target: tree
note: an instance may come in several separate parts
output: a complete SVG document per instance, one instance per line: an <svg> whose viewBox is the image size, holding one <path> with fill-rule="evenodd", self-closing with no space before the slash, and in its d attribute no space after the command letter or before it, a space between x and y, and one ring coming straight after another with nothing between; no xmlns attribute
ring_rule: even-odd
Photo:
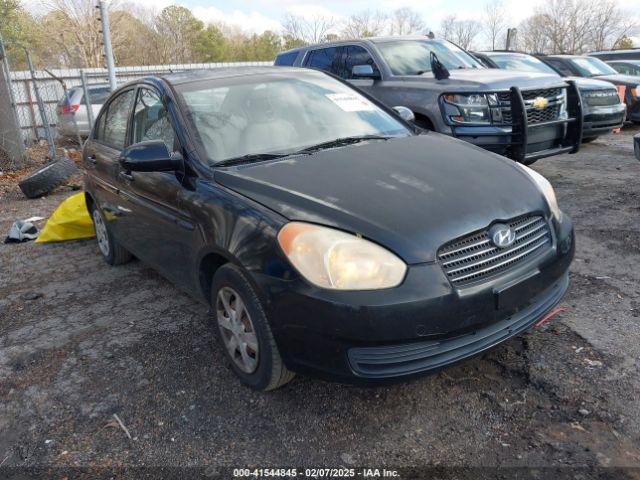
<svg viewBox="0 0 640 480"><path fill-rule="evenodd" d="M207 28L201 31L195 48L195 52L199 62L219 62L228 61L231 57L230 53L231 47L227 38L218 25L210 24Z"/></svg>
<svg viewBox="0 0 640 480"><path fill-rule="evenodd" d="M326 40L326 36L335 28L337 23L335 18L318 14L308 17L304 17L288 14L284 16L283 25L284 35L296 39L302 40L306 43L319 43Z"/></svg>
<svg viewBox="0 0 640 480"><path fill-rule="evenodd" d="M40 36L41 30L39 25L29 12L26 11L19 0L0 0L0 32L2 35L9 63L13 68L17 69L26 68L26 60L25 55L20 45L25 45L31 47L37 46L40 42Z"/></svg>
<svg viewBox="0 0 640 480"><path fill-rule="evenodd" d="M389 33L392 35L404 35L424 33L426 29L425 25L419 13L407 7L403 7L395 10L390 17Z"/></svg>
<svg viewBox="0 0 640 480"><path fill-rule="evenodd" d="M505 34L505 31L508 25L508 21L505 9L502 0L492 0L491 2L486 4L484 10L483 28L491 46L491 50L496 50L498 42Z"/></svg>
<svg viewBox="0 0 640 480"><path fill-rule="evenodd" d="M466 50L470 49L475 39L480 32L482 28L481 24L474 20L458 20L455 15L449 15L442 20L441 27L441 36L446 39Z"/></svg>
<svg viewBox="0 0 640 480"><path fill-rule="evenodd" d="M369 10L367 10L354 14L349 17L346 24L342 30L341 35L343 38L352 39L370 37L381 35L384 31L386 27L386 23L388 19L382 12Z"/></svg>
<svg viewBox="0 0 640 480"><path fill-rule="evenodd" d="M185 7L172 5L163 9L157 17L155 21L155 28L160 40L160 57L164 63L190 63L195 61L195 56L194 51L204 26L203 22L195 18L191 11Z"/></svg>
<svg viewBox="0 0 640 480"><path fill-rule="evenodd" d="M615 49L630 49L634 47L634 43L629 37L625 35L616 42L613 47Z"/></svg>

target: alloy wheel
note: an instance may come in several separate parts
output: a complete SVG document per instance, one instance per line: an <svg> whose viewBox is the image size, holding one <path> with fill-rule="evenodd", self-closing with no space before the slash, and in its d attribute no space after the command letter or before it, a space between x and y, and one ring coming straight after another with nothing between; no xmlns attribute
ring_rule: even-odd
<svg viewBox="0 0 640 480"><path fill-rule="evenodd" d="M224 344L235 365L244 372L250 374L257 370L259 355L259 349L257 337L251 318L245 303L237 292L229 287L223 287L218 292L216 300L216 312L218 324Z"/></svg>
<svg viewBox="0 0 640 480"><path fill-rule="evenodd" d="M92 215L93 217L94 225L99 248L102 254L106 257L108 257L110 252L108 235L105 223L100 213L97 208L95 208Z"/></svg>

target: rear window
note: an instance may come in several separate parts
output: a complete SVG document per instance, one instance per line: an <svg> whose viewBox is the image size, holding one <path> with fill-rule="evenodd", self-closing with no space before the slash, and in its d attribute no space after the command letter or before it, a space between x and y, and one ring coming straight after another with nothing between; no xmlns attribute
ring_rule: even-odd
<svg viewBox="0 0 640 480"><path fill-rule="evenodd" d="M293 66L296 59L298 55L298 52L290 52L288 53L284 53L277 55L275 60L274 65L279 66Z"/></svg>

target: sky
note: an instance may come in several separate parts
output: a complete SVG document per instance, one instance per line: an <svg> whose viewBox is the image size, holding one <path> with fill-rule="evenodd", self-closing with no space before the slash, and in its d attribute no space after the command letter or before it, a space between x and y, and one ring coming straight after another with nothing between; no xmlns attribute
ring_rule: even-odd
<svg viewBox="0 0 640 480"><path fill-rule="evenodd" d="M310 0L127 0L157 11L171 4L183 5L191 9L195 16L207 23L214 22L222 22L238 27L246 33L261 33L267 30L280 31L282 18L288 13L305 17L318 15L334 17L338 21L346 19L349 15L366 10L379 10L387 13L401 7L409 7L421 14L427 28L437 32L441 21L446 15L454 14L460 19L481 19L485 5L491 0ZM516 26L523 20L535 12L535 7L545 0L502 0L506 11L507 20L512 26ZM616 0L621 7L632 13L640 14L640 0ZM635 44L640 45L640 32L632 37Z"/></svg>
<svg viewBox="0 0 640 480"><path fill-rule="evenodd" d="M345 18L354 13L369 9L389 12L405 6L417 11L422 15L428 28L436 30L442 18L452 13L461 18L479 18L487 0L456 0L453 8L451 0L324 0L320 1L306 0L235 0L231 1L213 0L128 0L158 10L168 5L175 4L189 7L198 18L206 22L223 22L238 26L249 33L261 33L265 30L280 30L282 17L287 13L304 16L319 14L332 16L338 19ZM532 13L536 4L542 0L505 0L505 5L510 19L515 25ZM619 1L635 3L640 12L640 0L621 0Z"/></svg>

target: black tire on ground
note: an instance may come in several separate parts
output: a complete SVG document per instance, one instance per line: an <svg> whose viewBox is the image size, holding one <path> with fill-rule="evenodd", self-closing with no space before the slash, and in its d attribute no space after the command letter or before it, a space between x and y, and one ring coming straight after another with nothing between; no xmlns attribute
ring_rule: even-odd
<svg viewBox="0 0 640 480"><path fill-rule="evenodd" d="M211 302L213 314L212 325L219 344L232 369L241 382L253 389L261 391L267 391L276 389L284 385L293 379L295 374L287 369L283 362L269 325L266 313L258 296L243 271L235 265L225 264L217 270L213 278L211 293ZM245 306L257 338L258 348L258 365L253 373L247 373L243 371L236 365L223 340L221 329L218 324L217 317L216 303L219 290L228 286L238 293Z"/></svg>
<svg viewBox="0 0 640 480"><path fill-rule="evenodd" d="M584 138L582 139L582 143L590 143L597 139L599 137L587 137L589 138Z"/></svg>
<svg viewBox="0 0 640 480"><path fill-rule="evenodd" d="M110 265L115 266L129 262L132 258L132 254L117 242L109 228L109 224L106 219L102 211L94 203L91 208L91 215L96 231L96 235L100 252L105 261ZM101 238L99 234L100 222L104 228L105 237L102 237L105 243L101 246L100 242Z"/></svg>
<svg viewBox="0 0 640 480"><path fill-rule="evenodd" d="M27 198L35 198L40 197L50 192L59 186L63 185L77 170L76 164L70 158L66 158L53 162L30 174L19 182L19 187Z"/></svg>

